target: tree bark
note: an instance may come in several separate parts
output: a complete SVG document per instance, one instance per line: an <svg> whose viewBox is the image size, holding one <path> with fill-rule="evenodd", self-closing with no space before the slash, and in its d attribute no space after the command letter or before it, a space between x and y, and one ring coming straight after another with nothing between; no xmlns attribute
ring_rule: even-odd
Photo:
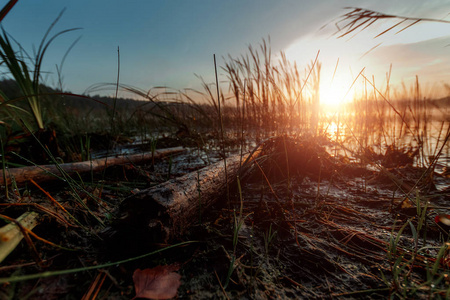
<svg viewBox="0 0 450 300"><path fill-rule="evenodd" d="M131 155L127 155L115 157L110 157L88 161L53 165L28 166L28 167L5 169L6 180L6 184L11 184L12 177L17 184L26 182L31 179L37 182L41 182L53 180L69 175L70 176L76 173L97 172L102 170L110 166L121 164L135 163L136 164L145 162L154 159L158 159L168 155L180 153L186 151L181 147L173 147L175 148L170 148L155 150L154 154L150 153L144 153ZM5 186L5 178L0 175L0 184Z"/></svg>

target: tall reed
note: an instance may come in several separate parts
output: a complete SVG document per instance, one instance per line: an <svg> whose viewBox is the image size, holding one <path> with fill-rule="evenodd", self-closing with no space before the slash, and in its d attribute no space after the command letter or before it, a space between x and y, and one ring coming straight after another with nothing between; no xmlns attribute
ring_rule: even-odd
<svg viewBox="0 0 450 300"><path fill-rule="evenodd" d="M269 41L263 40L257 49L249 46L247 54L236 58L228 56L223 69L226 72L230 88L230 97L234 102L236 108L241 107L241 100L246 102L242 104L246 111L245 122L250 130L258 137L291 132L297 132L301 130L310 130L314 132L318 122L319 106L320 63L312 62L304 73L306 79L302 78L297 65L288 61L284 52L280 52L277 61L272 54ZM236 113L241 116L237 108ZM311 74L311 80L307 81Z"/></svg>
<svg viewBox="0 0 450 300"><path fill-rule="evenodd" d="M25 124L29 127L41 130L45 128L43 109L41 105L41 93L40 89L41 71L43 60L47 50L53 41L61 35L79 29L79 28L68 29L57 33L49 38L50 33L61 17L64 11L64 9L50 26L41 41L34 58L27 54L23 47L19 43L15 41L20 51L15 50L12 41L3 27L0 36L0 58L22 93L23 97L27 101L29 109L28 111L31 115L33 119L33 127L29 126L32 124ZM19 109L15 106L10 106L23 98L9 100L5 93L1 93L3 107L8 108L8 112L16 122L27 122L23 110ZM31 70L25 60L29 60L33 66Z"/></svg>

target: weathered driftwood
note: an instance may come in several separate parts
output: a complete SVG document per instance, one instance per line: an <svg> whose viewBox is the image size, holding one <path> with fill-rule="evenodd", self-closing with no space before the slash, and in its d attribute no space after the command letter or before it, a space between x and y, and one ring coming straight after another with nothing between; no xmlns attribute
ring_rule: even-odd
<svg viewBox="0 0 450 300"><path fill-rule="evenodd" d="M249 156L235 156L227 159L227 176L225 175L224 160L199 170L165 182L156 186L142 191L129 197L123 201L120 207L119 219L116 224L116 230L121 231L127 228L139 237L144 237L149 242L167 241L184 233L189 226L199 222L206 210L226 192L227 178L229 183L235 180L242 162Z"/></svg>
<svg viewBox="0 0 450 300"><path fill-rule="evenodd" d="M150 153L145 153L98 159L90 161L67 163L56 165L51 165L31 166L19 168L11 168L6 170L6 180L7 184L11 184L11 180L13 177L16 183L24 183L31 179L32 179L36 182L40 182L54 180L59 177L63 177L62 172L70 176L77 173L96 172L100 171L110 166L122 164L132 163L136 164L185 151L182 147L174 147L165 149L155 150L154 154ZM6 185L3 176L0 176L0 185Z"/></svg>
<svg viewBox="0 0 450 300"><path fill-rule="evenodd" d="M15 223L11 223L0 228L0 262L2 262L16 247L22 239L23 235L21 229ZM22 226L27 229L32 230L38 223L39 214L35 212L26 212L15 220Z"/></svg>

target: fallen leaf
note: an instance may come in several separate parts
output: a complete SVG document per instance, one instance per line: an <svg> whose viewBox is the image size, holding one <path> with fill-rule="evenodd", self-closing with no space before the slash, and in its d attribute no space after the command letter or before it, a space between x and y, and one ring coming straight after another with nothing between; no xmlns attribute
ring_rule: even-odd
<svg viewBox="0 0 450 300"><path fill-rule="evenodd" d="M401 206L401 208L409 208L413 207L409 199L407 198L406 198L402 201Z"/></svg>
<svg viewBox="0 0 450 300"><path fill-rule="evenodd" d="M450 215L442 214L435 217L435 222L442 225L449 226L450 226Z"/></svg>
<svg viewBox="0 0 450 300"><path fill-rule="evenodd" d="M137 269L133 274L133 280L135 285L136 295L133 299L137 298L158 299L169 299L175 297L178 289L181 284L180 281L181 276L173 271L179 270L179 265L167 265L165 266L158 266L154 268L141 270Z"/></svg>

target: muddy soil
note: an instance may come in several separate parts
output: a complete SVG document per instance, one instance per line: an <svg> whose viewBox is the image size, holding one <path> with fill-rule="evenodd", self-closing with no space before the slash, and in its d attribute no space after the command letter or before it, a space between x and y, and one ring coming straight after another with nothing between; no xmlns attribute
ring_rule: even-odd
<svg viewBox="0 0 450 300"><path fill-rule="evenodd" d="M231 186L229 194L219 190L217 203L198 217L197 225L189 229L186 235L170 244L189 241L193 242L145 258L100 269L1 284L0 299L90 299L131 299L135 294L132 276L136 269L152 268L159 265L178 264L182 282L176 297L182 299L298 299L362 298L384 299L393 295L409 293L429 278L430 265L439 265L439 271L448 274L448 262L434 260L446 236L434 221L435 216L449 212L450 179L433 172L432 181L417 186L417 198L405 196L405 188L419 182L424 171L409 165L378 171L357 160L352 161L347 158L335 158L324 152L322 145L292 140L293 152L277 151L276 141L265 148L264 159L242 176L239 189L237 183ZM2 198L1 214L15 218L28 209L42 213L41 223L33 230L39 237L49 240L52 244L32 238L32 244L23 242L0 265L0 278L92 266L120 260L166 247L163 242L151 245L148 249L134 249L119 239L105 235L105 227L114 223L120 201L136 191L195 170L220 159L216 153L193 148L183 155L166 159L153 165L112 167L104 174L93 174L84 180L81 188L59 183L48 184L42 187L64 207L80 223L75 223L68 215L52 205L47 196L34 186L19 189ZM449 287L448 276L434 290L419 287L413 297L446 296L439 293ZM424 224L415 241L414 232L420 221L416 199L420 199L419 207L426 211ZM396 261L405 268L396 273L393 267ZM62 220L49 213L44 212L43 208L62 216ZM398 245L393 253L392 243L398 236ZM392 180L387 174L395 174L397 180ZM409 286L398 286L398 279L404 283ZM416 253L421 247L429 247Z"/></svg>

